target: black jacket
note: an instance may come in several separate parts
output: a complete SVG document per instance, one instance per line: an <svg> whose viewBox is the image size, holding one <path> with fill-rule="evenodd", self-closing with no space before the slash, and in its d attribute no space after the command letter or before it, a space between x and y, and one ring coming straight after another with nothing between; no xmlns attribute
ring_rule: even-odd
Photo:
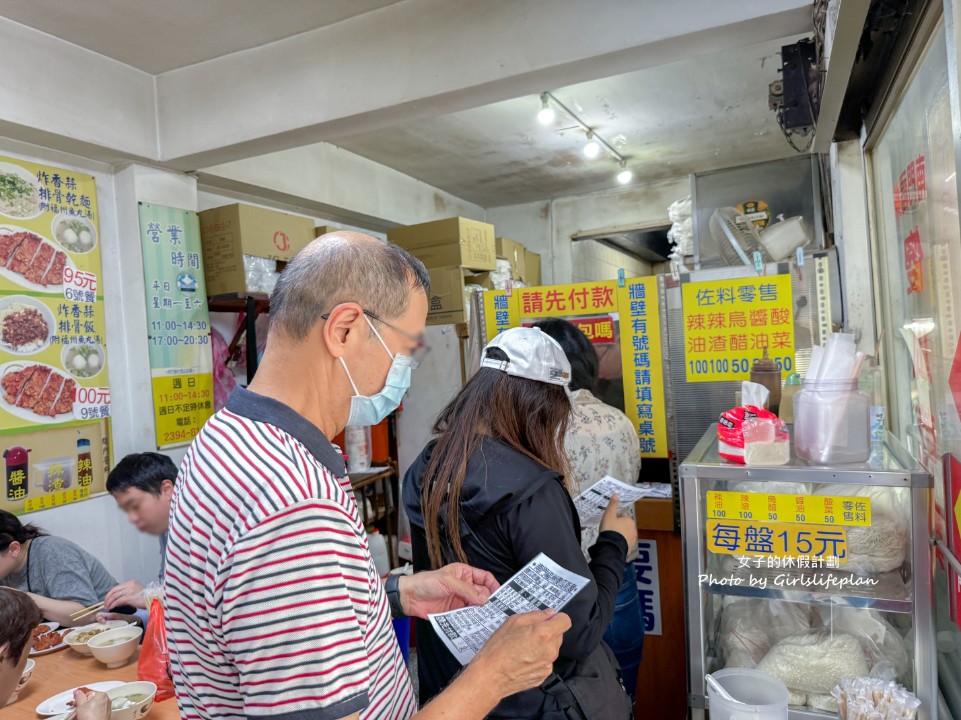
<svg viewBox="0 0 961 720"><path fill-rule="evenodd" d="M470 459L460 501L461 519L460 535L469 564L490 571L502 584L541 552L566 569L594 580L562 610L570 616L573 625L565 636L554 672L566 680L581 673L602 677L601 690L618 691L616 661L601 639L613 615L614 602L622 579L627 549L625 539L616 532L602 532L591 551L592 561L588 565L580 546L580 525L572 499L563 484L563 477L497 440L486 437ZM418 620L416 630L420 698L422 705L445 688L462 668L425 620ZM430 569L421 502L422 477L435 447L431 442L407 473L403 487L403 500L411 525L414 571ZM556 700L539 687L505 698L489 717L516 718L542 718L555 717ZM445 537L445 509L441 514L441 537Z"/></svg>

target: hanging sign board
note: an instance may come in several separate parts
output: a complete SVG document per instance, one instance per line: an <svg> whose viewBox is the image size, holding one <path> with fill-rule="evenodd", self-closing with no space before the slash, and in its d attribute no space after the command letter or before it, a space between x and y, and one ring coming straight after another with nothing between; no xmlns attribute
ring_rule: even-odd
<svg viewBox="0 0 961 720"><path fill-rule="evenodd" d="M640 454L646 457L667 458L668 454L659 304L656 277L627 279L621 287L617 281L608 281L516 289L509 293L505 291L487 291L484 295L487 338L511 327L529 326L545 318L564 318L579 327L593 344L597 353L599 380L597 394L603 402L623 410L637 430Z"/></svg>
<svg viewBox="0 0 961 720"><path fill-rule="evenodd" d="M794 370L795 357L794 309L790 274L730 280L684 283L682 289L686 382L748 381L753 360L762 358L765 349L786 377Z"/></svg>
<svg viewBox="0 0 961 720"><path fill-rule="evenodd" d="M656 276L626 280L624 287L618 289L618 303L622 320L621 356L624 385L624 410L637 429L642 456L668 458L662 349L660 329L660 311Z"/></svg>
<svg viewBox="0 0 961 720"><path fill-rule="evenodd" d="M149 350L153 390L156 443L159 449L190 443L213 413L213 389L211 333L206 296L198 214L178 209L140 203L141 238L146 294Z"/></svg>
<svg viewBox="0 0 961 720"><path fill-rule="evenodd" d="M6 488L0 500L0 507L14 513L31 512L74 502L104 491L105 471L109 456L108 440L110 408L102 287L98 205L95 179L87 174L0 156L0 402L0 430Z"/></svg>

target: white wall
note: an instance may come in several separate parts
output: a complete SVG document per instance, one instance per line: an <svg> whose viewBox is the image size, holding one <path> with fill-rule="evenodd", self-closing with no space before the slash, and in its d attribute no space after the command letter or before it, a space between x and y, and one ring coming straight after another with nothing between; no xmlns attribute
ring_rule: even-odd
<svg viewBox="0 0 961 720"><path fill-rule="evenodd" d="M76 152L90 150L103 158L138 157L156 158L159 153L154 79L151 75L49 35L0 17L0 45L6 58L4 76L0 86L0 132L34 142L41 142L44 136L61 147Z"/></svg>
<svg viewBox="0 0 961 720"><path fill-rule="evenodd" d="M494 224L497 234L525 243L531 250L542 254L542 272L544 284L616 278L616 270L622 266L628 276L650 274L650 266L618 252L591 242L572 242L571 237L581 232L622 226L655 227L671 224L666 211L672 202L690 194L690 182L688 176L674 180L641 185L588 195L559 198L549 201L491 208L487 209L487 221Z"/></svg>
<svg viewBox="0 0 961 720"><path fill-rule="evenodd" d="M619 270L623 269L626 278L647 276L652 273L651 264L613 248L592 240L573 242L571 250L572 258L572 269L571 282L587 282L617 279Z"/></svg>
<svg viewBox="0 0 961 720"><path fill-rule="evenodd" d="M269 200L276 199L298 204L310 215L329 218L335 224L348 224L382 231L397 225L406 225L454 216L462 216L478 220L486 218L484 209L390 168L328 144L319 143L296 149L279 152L203 169L200 174L205 190L222 195L222 189L247 188Z"/></svg>
<svg viewBox="0 0 961 720"><path fill-rule="evenodd" d="M830 153L833 196L835 242L838 249L841 274L843 312L846 328L858 334L858 349L870 356L874 356L877 340L869 226L867 187L860 142L854 140L832 144Z"/></svg>

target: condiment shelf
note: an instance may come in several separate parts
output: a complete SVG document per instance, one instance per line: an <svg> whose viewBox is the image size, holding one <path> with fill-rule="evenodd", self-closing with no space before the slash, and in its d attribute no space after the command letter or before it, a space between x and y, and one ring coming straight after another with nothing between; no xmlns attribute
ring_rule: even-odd
<svg viewBox="0 0 961 720"><path fill-rule="evenodd" d="M696 465L698 478L735 481L810 482L809 473L817 473L819 483L847 483L865 485L930 488L933 484L930 475L917 467L892 436L888 436L873 452L868 462L863 464L836 466L816 466L798 458L792 449L789 464L771 467L738 465L724 460L719 454L716 433L713 429L703 436L680 468L683 479L686 467L689 475Z"/></svg>
<svg viewBox="0 0 961 720"><path fill-rule="evenodd" d="M928 517L933 481L890 436L874 446L868 463L819 467L797 458L793 451L786 466L751 467L728 462L719 456L716 426L711 426L679 467L689 667L689 704L692 720L704 720L710 704L704 681L705 674L728 668L756 669L778 677L792 693L789 720L823 720L837 716L819 709L844 672L860 677L890 662L900 682L916 693L923 704L919 717L926 720L937 701L936 647L931 592L932 553L929 541Z"/></svg>

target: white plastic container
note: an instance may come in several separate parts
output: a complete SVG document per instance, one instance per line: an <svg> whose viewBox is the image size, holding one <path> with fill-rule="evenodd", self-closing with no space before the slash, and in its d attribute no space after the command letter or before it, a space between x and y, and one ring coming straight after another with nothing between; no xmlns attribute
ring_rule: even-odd
<svg viewBox="0 0 961 720"><path fill-rule="evenodd" d="M386 541L384 537L376 529L367 533L369 549L377 572L384 579L390 572L390 563Z"/></svg>
<svg viewBox="0 0 961 720"><path fill-rule="evenodd" d="M348 473L354 473L365 472L370 469L372 461L372 443L371 430L369 426L363 427L346 427L345 432L345 453L348 457L348 463L347 467Z"/></svg>
<svg viewBox="0 0 961 720"><path fill-rule="evenodd" d="M775 677L756 670L733 668L712 673L714 678L736 702L732 702L721 697L708 685L709 708L712 720L788 720L788 691L785 685Z"/></svg>
<svg viewBox="0 0 961 720"><path fill-rule="evenodd" d="M803 218L799 216L785 219L783 215L778 215L778 221L765 229L761 236L761 243L775 262L780 262L790 258L799 247L805 247L812 242L805 226Z"/></svg>
<svg viewBox="0 0 961 720"><path fill-rule="evenodd" d="M862 463L868 460L871 452L870 429L870 416L871 398L859 389L857 380L817 380L804 382L803 390L794 397L795 431L795 448L797 456L803 460L822 465Z"/></svg>
<svg viewBox="0 0 961 720"><path fill-rule="evenodd" d="M32 464L36 486L43 489L45 493L54 492L71 488L74 480L76 461L76 457L58 457L36 462Z"/></svg>

